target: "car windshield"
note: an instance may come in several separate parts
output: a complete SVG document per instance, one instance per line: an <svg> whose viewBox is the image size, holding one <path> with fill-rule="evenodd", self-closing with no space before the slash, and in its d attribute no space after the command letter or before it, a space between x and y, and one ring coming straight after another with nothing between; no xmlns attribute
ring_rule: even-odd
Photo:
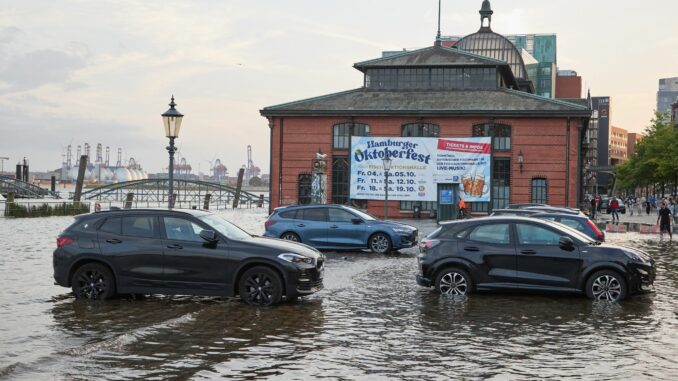
<svg viewBox="0 0 678 381"><path fill-rule="evenodd" d="M215 215L206 215L198 218L212 227L218 232L223 235L227 238L231 240L237 240L241 241L246 239L251 238L251 235L243 230L237 226L227 221L223 218Z"/></svg>
<svg viewBox="0 0 678 381"><path fill-rule="evenodd" d="M592 239L588 236L581 232L571 227L558 222L547 220L541 220L544 222L564 231L568 234L581 241L588 244L598 244L598 242Z"/></svg>
<svg viewBox="0 0 678 381"><path fill-rule="evenodd" d="M348 209L353 213L357 215L363 219L367 221L377 220L374 217L366 213L354 208L350 207L345 207Z"/></svg>

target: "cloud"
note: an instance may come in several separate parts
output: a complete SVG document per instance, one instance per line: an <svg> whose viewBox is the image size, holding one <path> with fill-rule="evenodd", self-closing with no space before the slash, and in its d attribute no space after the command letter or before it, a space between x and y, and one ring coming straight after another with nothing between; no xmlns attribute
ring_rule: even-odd
<svg viewBox="0 0 678 381"><path fill-rule="evenodd" d="M14 41L16 35L18 35L21 31L19 28L15 27L11 26L13 27L5 27L0 29L0 44L8 44Z"/></svg>
<svg viewBox="0 0 678 381"><path fill-rule="evenodd" d="M76 70L83 68L86 62L81 55L69 53L48 49L29 52L21 55L10 57L4 69L0 73L0 84L5 85L5 92L21 91L25 90L34 89L46 84L60 83L68 81Z"/></svg>

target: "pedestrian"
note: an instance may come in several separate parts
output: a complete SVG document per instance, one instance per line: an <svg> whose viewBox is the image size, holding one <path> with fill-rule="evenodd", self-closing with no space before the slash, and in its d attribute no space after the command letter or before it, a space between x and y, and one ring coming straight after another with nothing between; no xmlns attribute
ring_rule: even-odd
<svg viewBox="0 0 678 381"><path fill-rule="evenodd" d="M466 217L467 216L466 205L464 200L460 196L459 200L459 204L458 219L462 219Z"/></svg>
<svg viewBox="0 0 678 381"><path fill-rule="evenodd" d="M619 207L619 203L616 197L613 197L611 203L610 201L610 206L612 217L612 221L613 225L615 222L615 218L617 225L620 221L619 220L619 213L618 215Z"/></svg>
<svg viewBox="0 0 678 381"><path fill-rule="evenodd" d="M649 201L649 198L648 200L645 204L646 209L646 213L649 217L650 214L651 208L651 201Z"/></svg>
<svg viewBox="0 0 678 381"><path fill-rule="evenodd" d="M666 231L669 235L671 241L672 239L672 230L671 223L672 215L671 211L667 208L665 203L661 201L659 215L657 220L657 224L659 224L660 228L660 239L663 239L663 233Z"/></svg>
<svg viewBox="0 0 678 381"><path fill-rule="evenodd" d="M627 209L629 210L630 216L633 216L635 204L633 197L629 197L627 200Z"/></svg>
<svg viewBox="0 0 678 381"><path fill-rule="evenodd" d="M595 220L596 216L596 198L594 197L592 197L590 202L591 206L591 219L594 220Z"/></svg>

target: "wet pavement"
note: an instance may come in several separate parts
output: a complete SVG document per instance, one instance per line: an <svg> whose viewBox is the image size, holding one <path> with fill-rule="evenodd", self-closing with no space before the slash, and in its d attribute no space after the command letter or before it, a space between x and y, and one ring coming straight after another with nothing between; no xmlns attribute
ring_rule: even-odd
<svg viewBox="0 0 678 381"><path fill-rule="evenodd" d="M415 285L416 263L413 249L395 255L378 256L367 253L328 253L325 290L302 301L269 308L253 308L231 299L153 296L142 299L121 298L106 302L75 301L67 289L53 285L51 259L55 236L73 220L69 216L28 220L0 219L0 379L34 380L39 379L164 379L366 379L552 379L573 378L596 379L675 379L678 363L678 243L638 234L608 234L608 241L645 249L657 262L656 294L632 298L617 304L595 303L579 296L507 294L483 293L460 299L444 297ZM252 233L261 233L265 213L256 211L231 216Z"/></svg>

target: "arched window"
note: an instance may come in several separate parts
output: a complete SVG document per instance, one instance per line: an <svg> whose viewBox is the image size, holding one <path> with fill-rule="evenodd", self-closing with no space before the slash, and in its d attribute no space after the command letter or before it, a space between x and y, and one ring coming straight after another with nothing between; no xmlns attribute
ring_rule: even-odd
<svg viewBox="0 0 678 381"><path fill-rule="evenodd" d="M427 123L410 123L402 125L401 130L401 136L406 137L439 137L439 126L435 124Z"/></svg>
<svg viewBox="0 0 678 381"><path fill-rule="evenodd" d="M538 203L547 204L547 189L548 185L547 183L547 179L543 178L533 178L531 182L531 203Z"/></svg>
<svg viewBox="0 0 678 381"><path fill-rule="evenodd" d="M495 123L484 123L484 124L473 125L472 134L473 137L492 137L492 145L494 150L499 151L507 151L511 150L511 127L510 125Z"/></svg>
<svg viewBox="0 0 678 381"><path fill-rule="evenodd" d="M369 125L360 123L342 123L333 125L333 149L349 149L350 147L351 136L365 136L369 135Z"/></svg>
<svg viewBox="0 0 678 381"><path fill-rule="evenodd" d="M297 182L298 190L298 204L302 205L311 204L312 186L312 175L308 173L302 173L298 175L298 184Z"/></svg>

